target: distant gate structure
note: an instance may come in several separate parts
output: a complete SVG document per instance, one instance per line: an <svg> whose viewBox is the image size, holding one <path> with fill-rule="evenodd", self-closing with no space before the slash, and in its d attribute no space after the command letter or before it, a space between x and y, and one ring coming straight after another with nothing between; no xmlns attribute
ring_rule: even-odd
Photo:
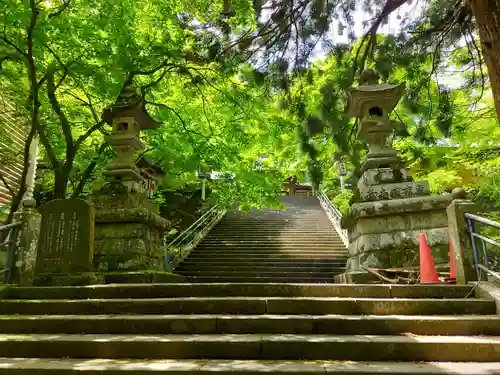
<svg viewBox="0 0 500 375"><path fill-rule="evenodd" d="M312 196L314 195L312 186L304 184L299 184L297 176L289 176L285 181L283 187L283 194L289 196Z"/></svg>

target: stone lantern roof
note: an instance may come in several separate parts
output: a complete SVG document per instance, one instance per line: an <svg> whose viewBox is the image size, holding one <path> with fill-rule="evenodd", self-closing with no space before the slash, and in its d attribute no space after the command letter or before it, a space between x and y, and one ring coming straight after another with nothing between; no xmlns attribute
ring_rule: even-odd
<svg viewBox="0 0 500 375"><path fill-rule="evenodd" d="M138 94L134 87L130 84L127 84L120 93L115 103L104 110L103 116L103 120L110 125L113 123L113 119L121 117L128 117L134 118L141 130L145 130L158 128L160 124L152 118L146 110L144 101Z"/></svg>
<svg viewBox="0 0 500 375"><path fill-rule="evenodd" d="M384 110L386 115L391 112L395 107L404 93L405 87L404 83L395 85L386 83L382 84L378 83L379 76L371 69L365 69L361 75L359 81L359 86L350 90L348 94L348 100L346 109L348 116L353 117L361 118L369 114L373 114L377 115L377 111Z"/></svg>

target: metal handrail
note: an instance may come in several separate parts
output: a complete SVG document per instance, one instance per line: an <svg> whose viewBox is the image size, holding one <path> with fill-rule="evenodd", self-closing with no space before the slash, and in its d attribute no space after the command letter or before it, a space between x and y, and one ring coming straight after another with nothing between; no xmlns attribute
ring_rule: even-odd
<svg viewBox="0 0 500 375"><path fill-rule="evenodd" d="M185 259L195 247L206 235L217 222L223 217L226 212L216 205L209 210L199 218L171 242L167 246L167 250L165 262L167 269L173 269ZM173 252L173 255L170 259L169 257Z"/></svg>
<svg viewBox="0 0 500 375"><path fill-rule="evenodd" d="M500 262L500 259L493 259L488 252L487 244L492 245L500 250L500 243L491 238L477 232L476 223L479 223L492 228L500 229L500 223L491 220L480 216L468 213L464 213L467 220L467 225L471 239L474 263L476 269L478 280L482 280L485 274L490 275L500 280L500 274L491 268L491 260L498 262ZM481 244L481 254L478 246L478 239Z"/></svg>
<svg viewBox="0 0 500 375"><path fill-rule="evenodd" d="M338 233L345 246L349 246L348 232L345 228L344 230L341 225L342 215L340 212L333 204L324 192L320 192L318 196L318 201L319 199L321 205L325 211L330 221Z"/></svg>
<svg viewBox="0 0 500 375"><path fill-rule="evenodd" d="M12 269L14 265L14 258L16 247L17 231L22 227L22 222L18 221L10 224L0 226L0 233L4 232L8 232L5 240L0 244L0 248L7 246L7 252L6 256L4 269L0 270L0 274L4 274L4 283L8 283L11 281Z"/></svg>

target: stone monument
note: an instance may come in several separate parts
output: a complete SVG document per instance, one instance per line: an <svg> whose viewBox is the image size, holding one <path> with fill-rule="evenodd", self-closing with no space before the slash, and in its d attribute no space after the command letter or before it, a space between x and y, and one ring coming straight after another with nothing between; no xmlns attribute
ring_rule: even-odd
<svg viewBox="0 0 500 375"><path fill-rule="evenodd" d="M371 281L372 277L365 268L380 268L384 269L418 267L419 262L418 253L420 235L425 233L437 264L448 262L448 247L449 241L446 208L452 200L451 196L430 196L428 181L413 181L410 171L406 168L398 153L392 146L391 137L396 123L390 120L389 116L404 93L404 84L395 85L378 83L378 77L372 70L368 69L361 74L358 87L350 90L348 98L347 111L349 116L360 119L359 137L368 142L369 150L361 170L354 201L348 213L343 219L343 227L349 231L349 256L345 274L339 276L337 281L358 283Z"/></svg>
<svg viewBox="0 0 500 375"><path fill-rule="evenodd" d="M162 270L164 257L163 234L169 227L169 221L158 215L158 207L149 199L151 186L136 164L136 152L143 148L140 138L140 131L157 128L159 124L152 119L146 110L143 101L132 86L128 85L122 91L116 103L104 111L103 119L112 126L112 132L106 139L116 153L116 157L104 170L105 181L93 187L93 200L96 207L96 223L94 264L97 271L141 271Z"/></svg>
<svg viewBox="0 0 500 375"><path fill-rule="evenodd" d="M84 284L93 281L92 268L92 261L94 246L94 207L83 199L58 199L46 203L41 210L42 217L35 264L35 278L34 283L38 285L51 285Z"/></svg>

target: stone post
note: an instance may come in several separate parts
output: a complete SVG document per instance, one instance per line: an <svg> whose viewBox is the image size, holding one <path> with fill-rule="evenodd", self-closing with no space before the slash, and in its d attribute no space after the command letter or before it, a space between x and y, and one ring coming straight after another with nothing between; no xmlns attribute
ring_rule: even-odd
<svg viewBox="0 0 500 375"><path fill-rule="evenodd" d="M12 233L14 242L9 246L13 246L13 251L11 252L12 258L7 260L7 267L11 267L10 274L6 275L7 282L14 284L25 286L33 285L34 271L37 253L37 246L39 235L41 219L41 215L32 207L24 205L22 209L14 214L14 222L22 222L21 227L15 229Z"/></svg>
<svg viewBox="0 0 500 375"><path fill-rule="evenodd" d="M450 240L452 244L453 260L455 264L457 284L467 284L468 282L477 280L477 273L474 264L473 250L469 230L468 232L467 222L465 217L465 213L476 213L480 211L480 205L467 199L465 190L460 188L455 188L452 193L453 200L447 208L447 212L449 229Z"/></svg>

